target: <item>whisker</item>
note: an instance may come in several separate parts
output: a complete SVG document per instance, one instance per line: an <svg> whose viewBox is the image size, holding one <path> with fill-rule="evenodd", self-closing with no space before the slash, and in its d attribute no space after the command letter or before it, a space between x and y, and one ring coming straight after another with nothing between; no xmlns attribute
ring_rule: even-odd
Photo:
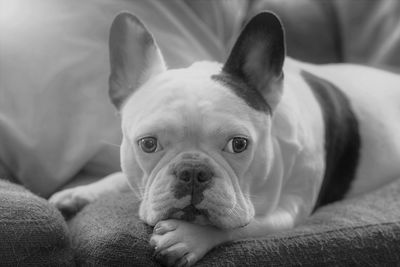
<svg viewBox="0 0 400 267"><path fill-rule="evenodd" d="M109 145L120 148L120 145L116 144L103 140L101 140L101 143Z"/></svg>
<svg viewBox="0 0 400 267"><path fill-rule="evenodd" d="M248 194L243 194L244 196L249 198L253 203L261 203L265 201L261 198L261 196L254 195Z"/></svg>
<svg viewBox="0 0 400 267"><path fill-rule="evenodd" d="M261 197L257 195L247 194L243 193L243 196L246 196L250 198L258 198Z"/></svg>

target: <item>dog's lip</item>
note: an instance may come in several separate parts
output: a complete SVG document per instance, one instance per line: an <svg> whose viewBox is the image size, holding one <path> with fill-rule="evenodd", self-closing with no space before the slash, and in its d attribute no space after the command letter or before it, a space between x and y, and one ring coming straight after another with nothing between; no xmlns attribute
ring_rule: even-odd
<svg viewBox="0 0 400 267"><path fill-rule="evenodd" d="M195 221L197 216L204 216L205 218L209 218L208 211L204 209L200 209L196 208L193 204L190 204L185 207L181 209L177 208L171 208L168 213L168 218L174 218L183 220L188 221Z"/></svg>

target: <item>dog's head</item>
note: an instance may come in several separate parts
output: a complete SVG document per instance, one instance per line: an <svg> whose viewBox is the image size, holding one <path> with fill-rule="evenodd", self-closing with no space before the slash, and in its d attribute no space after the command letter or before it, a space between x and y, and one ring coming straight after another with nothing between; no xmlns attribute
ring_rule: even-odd
<svg viewBox="0 0 400 267"><path fill-rule="evenodd" d="M272 13L262 13L254 17L243 30L224 65L202 61L184 69L167 69L161 52L151 34L139 19L128 13L122 13L116 17L111 27L110 44L111 73L110 78L110 98L121 114L123 137L121 149L121 164L132 188L141 196L140 217L150 225L155 225L158 221L169 218L183 219L203 224L211 224L224 229L238 227L248 224L255 214L251 193L252 189L267 178L270 169L271 125L271 116L280 99L282 92L282 67L285 54L283 30L280 21Z"/></svg>

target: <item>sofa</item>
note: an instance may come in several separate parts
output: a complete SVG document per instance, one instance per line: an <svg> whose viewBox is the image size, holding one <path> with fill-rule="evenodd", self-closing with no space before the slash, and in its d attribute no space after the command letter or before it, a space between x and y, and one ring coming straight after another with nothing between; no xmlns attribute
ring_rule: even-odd
<svg viewBox="0 0 400 267"><path fill-rule="evenodd" d="M113 17L122 10L128 10L142 18L154 34L170 67L183 67L197 60L224 60L243 23L252 15L262 10L271 10L280 16L286 28L287 52L289 56L316 64L349 62L368 65L398 72L400 65L400 28L400 1L297 0L213 1L179 1L90 0L82 1L46 0L39 1L21 0L0 0L0 177L0 266L160 266L153 258L153 251L148 242L152 229L137 218L138 201L132 193L114 195L101 199L89 205L72 217L65 217L45 200L52 194L61 189L91 182L119 170L119 144L121 137L118 115L108 100L107 81L109 72L107 44L108 32ZM196 266L394 266L400 264L400 180L393 179L392 183L352 199L348 199L320 208L306 221L294 229L256 239L235 241L215 247Z"/></svg>
<svg viewBox="0 0 400 267"><path fill-rule="evenodd" d="M133 193L114 195L100 200L88 206L66 223L60 213L42 199L34 195L20 186L2 181L0 185L0 234L2 238L0 244L1 266L160 266L153 257L154 250L149 244L149 238L153 229L141 221L137 215L138 202ZM220 245L208 253L196 266L397 266L400 261L400 179L360 197L345 200L320 208L303 224L294 229L260 238L236 241Z"/></svg>

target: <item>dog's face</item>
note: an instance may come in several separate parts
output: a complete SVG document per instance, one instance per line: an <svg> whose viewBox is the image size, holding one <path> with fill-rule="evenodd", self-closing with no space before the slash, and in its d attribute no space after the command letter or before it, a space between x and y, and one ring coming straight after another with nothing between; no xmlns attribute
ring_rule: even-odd
<svg viewBox="0 0 400 267"><path fill-rule="evenodd" d="M122 119L123 140L121 148L121 163L132 187L141 197L140 218L153 226L160 220L172 218L194 221L201 224L211 224L221 228L236 228L247 224L256 215L251 194L258 181L268 178L271 141L270 137L272 113L278 102L281 94L281 72L284 54L282 29L275 17L261 18L273 20L276 25L269 33L260 33L259 24L265 24L253 19L242 33L225 65L201 61L183 69L167 70L160 51L150 33L136 17L124 12L116 18L111 28L110 43L111 72L110 81L110 96L121 113Z"/></svg>
<svg viewBox="0 0 400 267"><path fill-rule="evenodd" d="M256 112L222 83L210 78L220 72L221 66L211 63L198 63L186 69L169 70L152 78L126 102L122 112L124 138L121 157L124 171L128 173L132 183L140 182L136 186L140 188L143 198L140 211L140 217L150 224L156 224L160 219L173 218L195 220L200 223L211 223L221 227L234 227L246 224L254 214L246 184L255 174L253 170L257 168L262 176L267 169L254 166L255 163L265 164L265 158L261 161L254 159L257 146L267 146L265 138L270 118L266 113Z"/></svg>

